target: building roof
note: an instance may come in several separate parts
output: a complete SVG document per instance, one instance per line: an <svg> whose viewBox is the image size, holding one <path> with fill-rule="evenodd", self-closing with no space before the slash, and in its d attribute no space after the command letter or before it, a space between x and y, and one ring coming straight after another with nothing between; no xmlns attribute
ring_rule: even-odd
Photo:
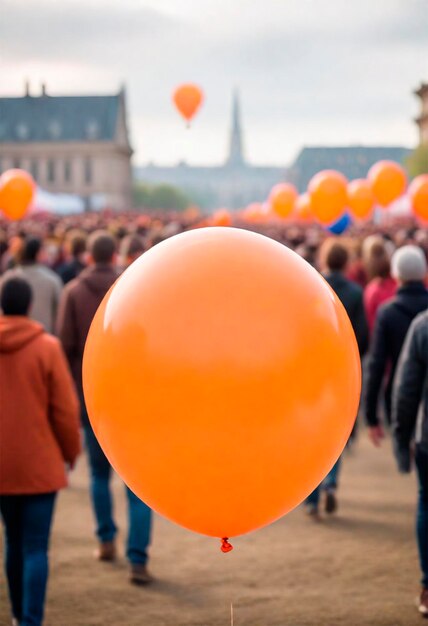
<svg viewBox="0 0 428 626"><path fill-rule="evenodd" d="M342 147L306 147L302 149L292 166L293 178L300 189L305 189L311 179L317 172L327 169L334 169L343 173L348 179L365 178L370 167L379 160L390 160L402 163L412 150L403 147L385 146L344 146Z"/></svg>
<svg viewBox="0 0 428 626"><path fill-rule="evenodd" d="M28 95L22 97L0 98L0 142L67 142L112 141L115 137L122 92L116 95L100 96L50 96L45 94L35 97Z"/></svg>

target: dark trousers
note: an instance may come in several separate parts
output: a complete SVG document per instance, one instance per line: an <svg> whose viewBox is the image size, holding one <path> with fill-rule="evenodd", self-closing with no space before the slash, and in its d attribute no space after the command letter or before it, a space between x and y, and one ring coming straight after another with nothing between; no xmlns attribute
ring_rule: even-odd
<svg viewBox="0 0 428 626"><path fill-rule="evenodd" d="M326 490L335 489L337 488L339 472L341 464L341 456L339 458L324 480L307 498L305 502L316 507L318 507L320 496L320 489Z"/></svg>
<svg viewBox="0 0 428 626"><path fill-rule="evenodd" d="M13 615L18 621L21 626L41 626L43 620L44 606L48 576L48 550L50 531L54 508L56 493L31 495L6 495L0 496L0 510L5 530L5 567Z"/></svg>
<svg viewBox="0 0 428 626"><path fill-rule="evenodd" d="M113 517L113 502L110 487L111 467L95 436L89 421L84 419L83 424L86 446L89 458L91 477L91 498L96 521L96 534L100 542L112 541L117 533L117 529ZM126 487L128 506L129 529L127 541L127 558L133 564L145 564L148 558L147 550L150 542L152 512L150 508L137 497L130 489Z"/></svg>
<svg viewBox="0 0 428 626"><path fill-rule="evenodd" d="M415 460L418 479L418 485L419 489L418 496L417 523L417 536L420 562L422 573L422 586L428 589L428 453L417 446L416 456Z"/></svg>

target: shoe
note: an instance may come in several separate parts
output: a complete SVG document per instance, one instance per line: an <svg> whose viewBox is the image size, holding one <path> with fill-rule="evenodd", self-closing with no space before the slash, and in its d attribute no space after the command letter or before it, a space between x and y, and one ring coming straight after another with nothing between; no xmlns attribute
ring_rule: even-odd
<svg viewBox="0 0 428 626"><path fill-rule="evenodd" d="M428 588L423 588L420 597L418 601L418 609L420 613L423 617L428 618Z"/></svg>
<svg viewBox="0 0 428 626"><path fill-rule="evenodd" d="M115 560L117 556L116 550L116 546L114 541L110 541L108 542L104 542L99 544L98 548L95 550L94 555L96 559L102 561L107 562L111 562Z"/></svg>
<svg viewBox="0 0 428 626"><path fill-rule="evenodd" d="M325 510L327 514L332 514L336 512L338 507L338 504L335 492L336 491L332 489L328 489L326 493Z"/></svg>
<svg viewBox="0 0 428 626"><path fill-rule="evenodd" d="M149 584L153 581L153 577L149 573L145 564L131 564L129 578L130 583L139 586L141 586Z"/></svg>
<svg viewBox="0 0 428 626"><path fill-rule="evenodd" d="M320 517L317 505L311 503L307 503L306 505L305 503L305 512L307 516L312 518L315 521L320 521Z"/></svg>

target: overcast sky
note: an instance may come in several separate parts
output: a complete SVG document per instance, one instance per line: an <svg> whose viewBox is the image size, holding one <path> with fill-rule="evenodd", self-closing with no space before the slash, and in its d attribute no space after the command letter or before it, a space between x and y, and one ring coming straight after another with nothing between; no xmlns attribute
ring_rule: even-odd
<svg viewBox="0 0 428 626"><path fill-rule="evenodd" d="M124 83L127 89L130 127L136 162L173 163L182 158L194 163L219 163L226 155L233 85L240 88L246 155L252 163L289 165L303 145L414 145L418 138L413 120L419 109L412 91L423 80L428 81L428 0L0 0L0 95L21 95L26 77L36 95L43 80L51 94L113 93ZM171 105L171 92L178 83L192 80L203 87L207 100L188 132Z"/></svg>

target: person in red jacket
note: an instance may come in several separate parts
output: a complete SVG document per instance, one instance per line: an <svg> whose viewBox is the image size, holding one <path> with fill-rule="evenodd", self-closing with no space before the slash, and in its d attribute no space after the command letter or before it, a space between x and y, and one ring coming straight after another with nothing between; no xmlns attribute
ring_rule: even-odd
<svg viewBox="0 0 428 626"><path fill-rule="evenodd" d="M80 451L80 436L78 414L78 401L66 360L58 340L45 332L41 324L28 318L32 297L31 287L23 278L15 277L5 281L1 292L0 345L0 511L5 531L6 573L14 622L24 626L38 626L42 624L48 573L48 547L55 500L58 490L66 486L66 463L71 469Z"/></svg>
<svg viewBox="0 0 428 626"><path fill-rule="evenodd" d="M366 264L368 275L370 279L364 290L364 303L370 334L372 334L374 328L378 310L381 305L395 296L397 289L397 281L391 276L390 267L390 255L384 242L380 241L374 241L371 246L366 256Z"/></svg>

